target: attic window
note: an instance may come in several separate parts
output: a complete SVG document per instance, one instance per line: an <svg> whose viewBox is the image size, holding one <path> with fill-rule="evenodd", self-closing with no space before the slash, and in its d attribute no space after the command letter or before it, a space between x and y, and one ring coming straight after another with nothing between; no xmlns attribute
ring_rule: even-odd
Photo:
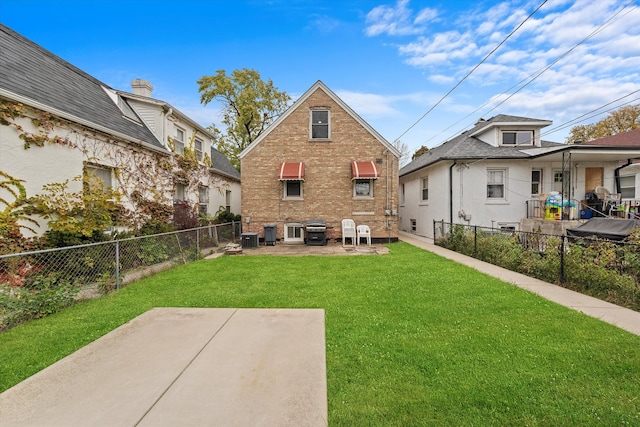
<svg viewBox="0 0 640 427"><path fill-rule="evenodd" d="M330 117L329 110L325 109L315 109L311 111L311 116L310 118L311 122L310 127L311 127L310 131L312 140L326 140L330 139Z"/></svg>
<svg viewBox="0 0 640 427"><path fill-rule="evenodd" d="M533 131L530 130L526 131L502 131L502 145L511 145L515 146L528 145L533 145Z"/></svg>

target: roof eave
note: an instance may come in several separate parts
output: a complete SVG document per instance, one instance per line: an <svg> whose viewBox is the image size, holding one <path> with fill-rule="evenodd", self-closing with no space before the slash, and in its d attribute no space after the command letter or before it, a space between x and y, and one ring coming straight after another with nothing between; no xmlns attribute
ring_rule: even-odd
<svg viewBox="0 0 640 427"><path fill-rule="evenodd" d="M169 151L160 147L139 139L133 138L128 135L113 130L98 124L81 118L27 97L13 93L4 89L0 88L0 96L1 96L11 99L37 109L51 113L59 117L70 121L99 131L119 138L128 142L141 145L151 150L164 154L169 154ZM161 145L161 141L157 142Z"/></svg>
<svg viewBox="0 0 640 427"><path fill-rule="evenodd" d="M318 89L322 89L327 95L350 115L362 126L370 133L386 148L399 158L401 155L400 151L390 143L365 121L321 81L319 80L313 85L300 97L281 115L257 138L239 154L240 160L251 151L274 129L281 123L307 99Z"/></svg>

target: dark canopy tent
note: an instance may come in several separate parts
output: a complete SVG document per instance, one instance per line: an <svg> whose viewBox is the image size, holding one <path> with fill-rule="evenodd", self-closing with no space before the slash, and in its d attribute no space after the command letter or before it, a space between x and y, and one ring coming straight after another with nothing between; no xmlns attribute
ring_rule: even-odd
<svg viewBox="0 0 640 427"><path fill-rule="evenodd" d="M625 239L635 228L640 227L640 220L626 219L594 218L583 224L574 228L567 229L567 235L575 237L595 237L605 239L620 241Z"/></svg>

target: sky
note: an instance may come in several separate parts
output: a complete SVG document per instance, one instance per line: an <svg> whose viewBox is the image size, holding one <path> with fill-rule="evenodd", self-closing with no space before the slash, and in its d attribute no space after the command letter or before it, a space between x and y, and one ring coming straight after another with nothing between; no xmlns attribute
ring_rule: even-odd
<svg viewBox="0 0 640 427"><path fill-rule="evenodd" d="M320 79L390 143L404 143L411 154L423 145L432 148L472 127L476 120L506 114L554 121L542 132L545 140L565 143L572 126L595 122L620 106L640 103L640 11L636 0L632 0L264 0L0 0L0 22L117 90L131 91L130 82L137 78L148 80L154 86L153 97L169 103L203 126L220 122L220 105L215 102L202 106L196 80L219 70L253 69L295 100Z"/></svg>

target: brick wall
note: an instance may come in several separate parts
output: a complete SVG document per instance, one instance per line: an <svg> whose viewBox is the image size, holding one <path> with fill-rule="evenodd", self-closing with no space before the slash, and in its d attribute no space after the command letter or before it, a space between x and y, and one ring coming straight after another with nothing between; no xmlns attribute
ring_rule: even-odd
<svg viewBox="0 0 640 427"><path fill-rule="evenodd" d="M304 223L310 219L324 219L332 229L328 229L327 237L333 239L341 238L341 219L352 218L358 224L370 225L373 239L397 239L397 216L386 215L384 210L397 210L398 160L392 153L321 89L317 89L242 159L242 204L243 230L247 232L258 232L262 238L264 224L277 224L277 239L282 239L284 234L284 224L290 222ZM351 161L376 161L381 176L374 182L373 199L363 200L354 199L351 166ZM283 200L284 192L283 183L278 178L278 167L283 162L305 162L305 180L303 186L303 200ZM324 107L330 109L331 138L329 142L309 141L310 110L314 107Z"/></svg>

